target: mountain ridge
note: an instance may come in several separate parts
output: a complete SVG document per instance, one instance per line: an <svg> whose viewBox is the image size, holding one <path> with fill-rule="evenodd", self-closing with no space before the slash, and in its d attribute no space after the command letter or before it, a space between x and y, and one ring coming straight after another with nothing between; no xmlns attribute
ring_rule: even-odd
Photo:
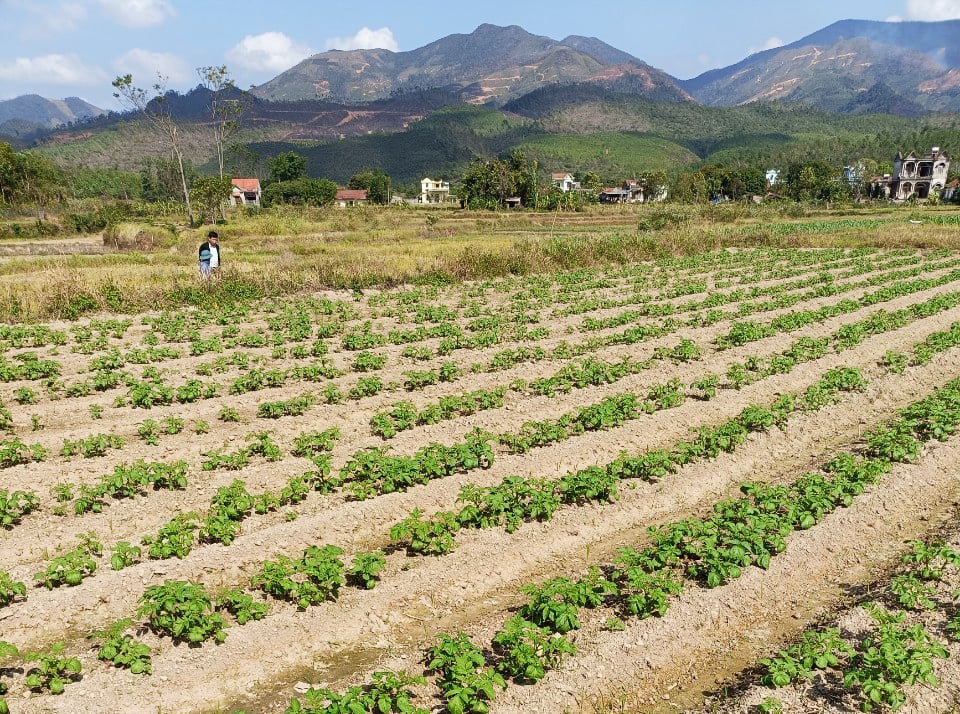
<svg viewBox="0 0 960 714"><path fill-rule="evenodd" d="M839 112L860 106L856 95L868 92L878 84L888 89L890 104L887 110L902 108L909 116L926 111L960 111L960 39L960 20L933 22L886 22L866 20L841 20L793 42L753 54L729 66L710 70L688 80L679 80L677 84L705 105L728 106L762 100L772 100L804 103Z"/></svg>
<svg viewBox="0 0 960 714"><path fill-rule="evenodd" d="M36 94L28 94L5 100L0 100L0 133L19 137L38 130L51 129L74 121L87 119L104 114L105 111L78 97L68 97L64 99L48 99Z"/></svg>
<svg viewBox="0 0 960 714"><path fill-rule="evenodd" d="M585 81L614 65L636 65L646 74L649 86L664 100L687 101L689 97L671 76L598 39L572 35L563 41L532 34L517 25L501 26L484 23L468 34L452 34L411 51L397 52L382 49L345 51L335 50L315 54L250 91L253 95L266 100L288 100L322 98L350 102L382 99L399 90L435 88L458 92L463 100L471 104L502 103L546 84Z"/></svg>

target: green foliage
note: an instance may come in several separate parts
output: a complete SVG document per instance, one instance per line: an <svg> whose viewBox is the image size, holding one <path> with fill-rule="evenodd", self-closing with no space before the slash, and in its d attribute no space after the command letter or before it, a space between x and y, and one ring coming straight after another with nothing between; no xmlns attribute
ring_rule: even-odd
<svg viewBox="0 0 960 714"><path fill-rule="evenodd" d="M559 634L551 634L550 631L524 619L518 615L507 621L501 630L494 635L492 642L494 651L498 656L496 667L497 671L519 683L536 682L544 677L547 669L558 665L564 654L575 654L575 646Z"/></svg>
<svg viewBox="0 0 960 714"><path fill-rule="evenodd" d="M867 638L860 648L851 668L844 673L844 685L848 687L859 685L861 692L861 711L869 712L878 707L886 706L894 710L902 706L906 697L902 687L918 683L936 687L938 681L933 671L934 659L948 657L947 649L920 624L909 626L903 625L904 614L891 614L875 604L867 604L867 608L876 623L876 632Z"/></svg>
<svg viewBox="0 0 960 714"><path fill-rule="evenodd" d="M81 535L82 544L73 550L51 560L44 571L37 573L34 577L38 584L51 589L64 585L75 586L80 584L84 578L93 574L98 566L93 556L102 554L102 545L90 536Z"/></svg>
<svg viewBox="0 0 960 714"><path fill-rule="evenodd" d="M379 573L387 566L383 551L375 551L370 553L359 553L354 556L352 566L347 572L347 583L366 589L373 589L379 580Z"/></svg>
<svg viewBox="0 0 960 714"><path fill-rule="evenodd" d="M269 161L269 166L271 174L271 179L276 182L283 182L306 178L307 174L307 162L304 156L295 152L290 151L279 154Z"/></svg>
<svg viewBox="0 0 960 714"><path fill-rule="evenodd" d="M129 669L132 674L141 674L148 675L152 673L152 666L149 647L137 641L129 634L123 632L132 626L132 621L128 619L123 619L103 630L91 633L88 637L101 640L102 643L97 652L98 659L112 663L115 667Z"/></svg>
<svg viewBox="0 0 960 714"><path fill-rule="evenodd" d="M462 632L453 637L443 634L437 636L439 643L427 650L425 657L427 669L438 674L439 685L447 701L447 710L452 714L486 714L489 710L489 703L494 700L497 688L506 689L506 683L500 673L486 666L483 654Z"/></svg>
<svg viewBox="0 0 960 714"><path fill-rule="evenodd" d="M20 523L23 517L36 510L39 506L39 497L33 491L15 491L11 493L0 489L0 528L9 529Z"/></svg>
<svg viewBox="0 0 960 714"><path fill-rule="evenodd" d="M327 689L319 688L312 688L306 692L302 701L294 697L284 714L392 714L428 714L428 710L415 706L412 702L413 694L409 691L410 686L426 684L422 677L402 673L378 671L372 674L370 683L364 687L354 686L341 695Z"/></svg>
<svg viewBox="0 0 960 714"><path fill-rule="evenodd" d="M235 617L238 624L243 625L250 621L262 620L269 610L268 604L255 600L252 595L236 588L222 592L216 602L216 609L225 610Z"/></svg>
<svg viewBox="0 0 960 714"><path fill-rule="evenodd" d="M21 657L26 662L37 662L35 666L28 669L23 684L32 691L39 692L46 690L55 695L62 694L67 683L80 679L82 668L81 662L77 658L69 657L62 657L64 647L63 643L56 643L46 650L26 652Z"/></svg>
<svg viewBox="0 0 960 714"><path fill-rule="evenodd" d="M836 668L853 656L854 651L842 638L838 628L827 628L822 631L809 631L804 633L799 643L779 652L775 657L762 659L758 662L766 669L760 679L761 683L773 687L783 687L801 680L808 680L812 678L815 671L830 668Z"/></svg>
<svg viewBox="0 0 960 714"><path fill-rule="evenodd" d="M221 615L216 612L210 597L201 585L193 581L175 581L167 580L161 585L148 587L139 600L137 612L137 617L145 617L151 629L160 634L168 636L177 641L183 641L196 646L209 639L213 639L219 643L226 639L226 623Z"/></svg>
<svg viewBox="0 0 960 714"><path fill-rule="evenodd" d="M322 547L310 546L304 551L302 556L297 560L281 555L274 561L266 561L262 564L260 573L252 579L252 584L275 598L295 601L300 609L305 609L312 605L337 598L344 581L344 565L340 558L343 552L340 548L330 545Z"/></svg>
<svg viewBox="0 0 960 714"><path fill-rule="evenodd" d="M305 177L272 183L264 188L261 198L262 204L266 207L284 205L295 205L323 207L332 204L338 187L335 183L327 179L311 179Z"/></svg>
<svg viewBox="0 0 960 714"><path fill-rule="evenodd" d="M352 176L347 183L347 188L352 189L366 190L368 201L375 204L384 205L389 204L391 196L391 184L390 177L380 169L367 169Z"/></svg>
<svg viewBox="0 0 960 714"><path fill-rule="evenodd" d="M4 571L0 571L0 608L4 607L10 604L18 598L26 598L26 585L22 582L14 581L8 572Z"/></svg>

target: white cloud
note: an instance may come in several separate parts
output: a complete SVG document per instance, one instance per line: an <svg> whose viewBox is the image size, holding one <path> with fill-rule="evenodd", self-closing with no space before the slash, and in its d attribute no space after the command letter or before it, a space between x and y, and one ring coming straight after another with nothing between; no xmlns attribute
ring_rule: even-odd
<svg viewBox="0 0 960 714"><path fill-rule="evenodd" d="M84 2L71 1L63 2L50 6L33 3L18 1L11 3L12 7L24 13L28 16L21 26L21 35L30 38L74 31L87 16L87 8Z"/></svg>
<svg viewBox="0 0 960 714"><path fill-rule="evenodd" d="M158 76L165 78L172 84L182 83L190 79L192 73L186 62L175 54L153 52L138 48L129 51L114 61L113 65L116 70L122 74L131 73L135 79L142 78L136 84L151 84L156 81Z"/></svg>
<svg viewBox="0 0 960 714"><path fill-rule="evenodd" d="M325 43L326 49L330 50L335 49L342 50L373 49L378 48L398 52L399 46L390 29L386 27L375 30L363 27L351 37L337 38L339 37L329 38Z"/></svg>
<svg viewBox="0 0 960 714"><path fill-rule="evenodd" d="M940 21L960 18L960 0L907 0L906 7L907 17L912 20L929 21Z"/></svg>
<svg viewBox="0 0 960 714"><path fill-rule="evenodd" d="M901 22L905 19L902 16L898 15L891 15L886 18L887 23L888 22Z"/></svg>
<svg viewBox="0 0 960 714"><path fill-rule="evenodd" d="M160 24L169 18L175 16L176 12L170 0L98 0L112 18L121 25L129 27L148 27Z"/></svg>
<svg viewBox="0 0 960 714"><path fill-rule="evenodd" d="M92 85L104 82L107 78L100 69L85 66L75 55L51 54L32 58L20 57L10 62L0 62L0 80L30 83L44 83L68 85Z"/></svg>
<svg viewBox="0 0 960 714"><path fill-rule="evenodd" d="M784 43L782 39L774 36L767 39L762 46L752 46L748 48L748 55L782 46Z"/></svg>
<svg viewBox="0 0 960 714"><path fill-rule="evenodd" d="M226 59L248 70L281 72L292 67L313 53L308 46L298 43L282 32L271 31L256 35L248 35L226 53Z"/></svg>

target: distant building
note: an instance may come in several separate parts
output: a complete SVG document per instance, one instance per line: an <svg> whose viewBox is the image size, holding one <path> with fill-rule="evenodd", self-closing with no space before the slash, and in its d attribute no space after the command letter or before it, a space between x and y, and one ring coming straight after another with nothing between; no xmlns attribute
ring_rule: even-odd
<svg viewBox="0 0 960 714"><path fill-rule="evenodd" d="M904 157L899 151L895 158L892 174L876 178L871 182L870 193L871 198L887 198L893 201L903 201L913 198L924 200L932 193L936 194L944 189L950 164L950 157L938 147L933 147L929 153L919 158L913 151Z"/></svg>
<svg viewBox="0 0 960 714"><path fill-rule="evenodd" d="M960 179L955 179L947 184L941 194L941 199L948 202L960 202Z"/></svg>
<svg viewBox="0 0 960 714"><path fill-rule="evenodd" d="M779 182L779 177L780 171L776 169L769 169L765 172L766 182L769 188L775 185Z"/></svg>
<svg viewBox="0 0 960 714"><path fill-rule="evenodd" d="M420 203L425 204L436 204L443 203L449 200L450 194L450 183L442 180L433 180L428 177L421 180L421 186Z"/></svg>
<svg viewBox="0 0 960 714"><path fill-rule="evenodd" d="M255 178L231 178L232 188L230 202L230 206L247 205L260 206L261 190L259 179Z"/></svg>
<svg viewBox="0 0 960 714"><path fill-rule="evenodd" d="M368 201L367 191L360 189L338 189L334 200L337 205L342 207L360 205L365 205Z"/></svg>
<svg viewBox="0 0 960 714"><path fill-rule="evenodd" d="M656 193L653 192L653 188L649 186L643 181L631 179L626 181L619 187L607 187L602 190L599 197L599 202L607 204L616 203L642 203L650 201L661 201L665 200L667 193L665 186L656 187Z"/></svg>
<svg viewBox="0 0 960 714"><path fill-rule="evenodd" d="M558 187L564 193L571 191L581 190L581 186L580 182L575 181L573 175L566 173L552 173L551 177L553 185Z"/></svg>

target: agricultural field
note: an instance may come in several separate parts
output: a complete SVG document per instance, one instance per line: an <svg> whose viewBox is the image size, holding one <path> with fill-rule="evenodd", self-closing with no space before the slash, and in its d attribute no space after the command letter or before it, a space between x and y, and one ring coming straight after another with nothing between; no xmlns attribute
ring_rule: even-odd
<svg viewBox="0 0 960 714"><path fill-rule="evenodd" d="M950 712L960 698L960 478L960 252L943 249L797 248L730 248L683 257L445 285L319 292L131 315L106 313L65 321L0 326L0 712L320 713L394 712L513 713L868 711Z"/></svg>

